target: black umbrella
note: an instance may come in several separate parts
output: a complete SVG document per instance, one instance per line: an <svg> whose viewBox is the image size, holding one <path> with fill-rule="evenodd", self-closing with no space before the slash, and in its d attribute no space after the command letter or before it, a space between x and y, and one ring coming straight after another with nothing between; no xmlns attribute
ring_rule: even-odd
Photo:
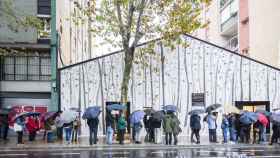
<svg viewBox="0 0 280 158"><path fill-rule="evenodd" d="M211 105L206 108L206 112L210 112L215 110L221 107L223 105L219 104L213 104Z"/></svg>
<svg viewBox="0 0 280 158"><path fill-rule="evenodd" d="M155 110L151 108L146 108L148 109L144 109L145 114L150 115L153 113L155 113Z"/></svg>
<svg viewBox="0 0 280 158"><path fill-rule="evenodd" d="M196 109L192 110L188 113L189 115L200 114L205 113L205 110L203 109Z"/></svg>
<svg viewBox="0 0 280 158"><path fill-rule="evenodd" d="M157 112L153 113L153 118L158 121L159 121L163 120L164 116L164 111L155 111Z"/></svg>

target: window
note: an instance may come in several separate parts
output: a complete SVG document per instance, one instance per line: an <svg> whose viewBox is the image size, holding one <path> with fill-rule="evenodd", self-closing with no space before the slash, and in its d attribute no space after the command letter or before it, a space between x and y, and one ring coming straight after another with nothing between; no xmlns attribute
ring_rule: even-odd
<svg viewBox="0 0 280 158"><path fill-rule="evenodd" d="M17 56L15 57L4 57L4 62L2 66L1 67L1 80L50 80L51 74L51 61L50 57L30 56L23 56L21 57Z"/></svg>
<svg viewBox="0 0 280 158"><path fill-rule="evenodd" d="M40 0L36 1L38 2L38 14L49 15L51 14L51 0Z"/></svg>
<svg viewBox="0 0 280 158"><path fill-rule="evenodd" d="M226 4L224 8L222 8L221 13L221 22L222 24L226 22L229 19L234 16L235 16L238 11L239 7L238 0L231 0L230 2Z"/></svg>
<svg viewBox="0 0 280 158"><path fill-rule="evenodd" d="M41 17L40 19L42 20L43 26L42 30L38 30L38 39L50 39L51 37L51 29L50 25L51 19L48 17Z"/></svg>

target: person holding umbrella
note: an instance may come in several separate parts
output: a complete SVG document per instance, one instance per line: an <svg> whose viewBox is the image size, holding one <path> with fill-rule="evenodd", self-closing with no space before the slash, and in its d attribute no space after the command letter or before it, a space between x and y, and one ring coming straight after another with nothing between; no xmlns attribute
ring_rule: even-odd
<svg viewBox="0 0 280 158"><path fill-rule="evenodd" d="M120 110L118 121L117 126L118 131L119 135L119 144L124 144L124 136L127 125L124 115L122 110Z"/></svg>
<svg viewBox="0 0 280 158"><path fill-rule="evenodd" d="M173 113L171 115L172 122L171 126L172 128L172 132L174 140L174 145L177 145L178 141L178 137L179 133L183 132L182 131L180 127L180 122L177 116Z"/></svg>
<svg viewBox="0 0 280 158"><path fill-rule="evenodd" d="M225 114L223 114L222 122L221 127L223 134L223 143L227 143L228 139L227 135L228 137L229 125L228 116Z"/></svg>
<svg viewBox="0 0 280 158"><path fill-rule="evenodd" d="M85 112L82 117L83 119L87 119L87 123L89 127L89 135L90 133L89 141L90 145L95 144L97 144L97 137L99 121L98 117L101 111L99 106L90 106L92 107L88 107L85 111Z"/></svg>
<svg viewBox="0 0 280 158"><path fill-rule="evenodd" d="M216 115L215 117L214 113L208 112L208 114L204 119L204 121L206 121L208 125L209 135L209 142L216 143L217 143L217 138L216 131L217 127L216 120Z"/></svg>
<svg viewBox="0 0 280 158"><path fill-rule="evenodd" d="M143 111L139 110L135 111L130 115L130 122L132 126L132 137L133 141L137 144L141 144L140 137L140 132L142 128L143 124L142 126L142 121L145 114Z"/></svg>
<svg viewBox="0 0 280 158"><path fill-rule="evenodd" d="M199 144L200 144L200 134L199 134L201 127L201 122L200 124L201 118L197 113L193 113L193 115L192 113L190 119L191 135L191 141L192 143L195 142L193 136L194 138L194 134L196 138L196 143Z"/></svg>
<svg viewBox="0 0 280 158"><path fill-rule="evenodd" d="M39 124L35 122L35 118L33 116L29 116L27 120L26 127L29 133L29 141L34 141L36 137L36 134L39 129Z"/></svg>
<svg viewBox="0 0 280 158"><path fill-rule="evenodd" d="M167 113L164 118L163 121L163 127L165 135L165 137L166 145L171 145L172 141L172 115L171 117L172 112L168 111L167 112Z"/></svg>
<svg viewBox="0 0 280 158"><path fill-rule="evenodd" d="M25 125L25 120L24 116L19 116L21 117L17 117L14 124L14 130L18 135L17 140L17 144L24 144L23 141L23 132Z"/></svg>
<svg viewBox="0 0 280 158"><path fill-rule="evenodd" d="M114 120L115 120L112 114L111 115L111 111L107 110L106 111L106 140L107 144L111 145L113 141L114 129L115 125L114 127Z"/></svg>
<svg viewBox="0 0 280 158"><path fill-rule="evenodd" d="M58 111L53 115L56 115L55 120L55 124L57 131L57 137L59 141L62 141L63 139L63 123L61 119L61 117L62 111Z"/></svg>

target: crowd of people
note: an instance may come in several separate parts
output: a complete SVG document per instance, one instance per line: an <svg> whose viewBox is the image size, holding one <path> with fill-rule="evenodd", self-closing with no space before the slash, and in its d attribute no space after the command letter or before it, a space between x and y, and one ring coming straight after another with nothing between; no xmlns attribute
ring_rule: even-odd
<svg viewBox="0 0 280 158"><path fill-rule="evenodd" d="M239 142L248 144L252 140L252 144L258 143L262 143L266 142L266 129L269 125L269 122L265 123L257 119L254 123L243 123L240 119L241 115L236 113L230 113L228 114L222 114L222 121L220 126L222 133L223 139L223 143L229 143L227 142L235 143ZM209 134L209 142L213 143L217 143L217 128L219 128L217 124L217 120L218 114L217 112L209 112L202 120L207 123L208 127ZM200 142L200 135L199 133L201 129L201 118L199 114L194 114L190 116L191 138L191 142L196 142L198 145ZM280 137L280 124L276 122L272 121L272 135L270 143L271 145L277 141ZM196 141L194 140L194 136L196 137ZM253 134L251 139L251 133Z"/></svg>
<svg viewBox="0 0 280 158"><path fill-rule="evenodd" d="M115 134L117 135L116 139L119 144L124 144L125 136L126 132L128 132L128 125L130 122L131 130L131 139L133 143L140 144L141 143L141 132L144 127L146 133L144 141L159 144L165 142L166 145L177 144L178 142L178 135L183 131L180 127L180 122L174 111L161 111L149 113L145 113L142 119L136 122L128 121L125 116L125 114L122 110L118 110L117 112L106 110L105 120L106 122L106 144L113 144ZM222 143L251 143L262 143L266 142L266 129L270 124L268 121L256 120L251 123L245 123L242 119L242 114L232 113L226 114L222 114L222 120L220 125L217 124L218 112L208 112L201 121L202 114L197 114L195 113L190 115L190 125L191 131L190 142L200 144L200 131L202 126L201 123L204 122L208 125L209 142L213 143L217 143L217 129L221 128L223 139ZM39 116L23 116L15 118L14 127L13 127L18 136L18 144L23 144L23 135L26 130L30 139L27 139L32 142L36 139L36 134L40 131L44 131L43 138L46 142L54 142L55 138L59 141L65 140L68 144L78 142L78 137L81 125L80 117L77 116L73 121L65 123L61 118L62 111L58 111L52 116L42 120ZM89 130L89 145L97 144L98 138L99 117L87 118L86 120ZM8 117L1 116L0 123L1 126L0 135L5 141L7 138L9 127ZM280 137L280 123L272 121L272 135L270 144L276 143ZM163 132L165 136L165 140L162 140ZM269 121L269 116L261 115L266 117Z"/></svg>

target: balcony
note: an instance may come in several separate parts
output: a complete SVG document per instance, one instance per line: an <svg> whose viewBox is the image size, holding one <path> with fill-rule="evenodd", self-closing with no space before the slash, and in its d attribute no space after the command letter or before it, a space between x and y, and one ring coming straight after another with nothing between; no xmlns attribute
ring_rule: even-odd
<svg viewBox="0 0 280 158"><path fill-rule="evenodd" d="M223 36L230 37L236 35L238 31L238 11L239 9L238 0L228 0L221 8L220 15L221 13L221 24L220 29L222 37Z"/></svg>

